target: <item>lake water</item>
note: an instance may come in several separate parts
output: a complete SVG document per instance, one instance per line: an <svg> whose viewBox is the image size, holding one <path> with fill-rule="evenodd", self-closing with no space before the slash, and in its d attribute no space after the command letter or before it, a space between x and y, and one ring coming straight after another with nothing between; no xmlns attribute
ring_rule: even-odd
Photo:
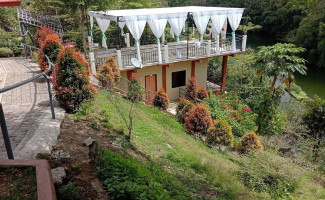
<svg viewBox="0 0 325 200"><path fill-rule="evenodd" d="M311 68L310 66L306 76L298 74L295 75L295 80L296 84L300 86L306 93L309 97L313 97L314 93L315 94L319 96L324 99L325 99L325 68L321 69L316 67ZM247 46L248 48L257 49L258 46L274 45L277 41L278 42L272 35L265 35L264 33L256 32L248 32ZM288 95L286 95L286 100L288 97Z"/></svg>

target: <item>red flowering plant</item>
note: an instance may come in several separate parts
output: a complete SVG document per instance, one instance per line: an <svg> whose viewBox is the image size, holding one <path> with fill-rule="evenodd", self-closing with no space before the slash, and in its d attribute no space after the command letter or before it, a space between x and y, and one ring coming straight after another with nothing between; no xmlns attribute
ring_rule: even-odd
<svg viewBox="0 0 325 200"><path fill-rule="evenodd" d="M161 109L166 110L169 105L170 102L168 97L167 92L166 94L163 88L160 88L156 93L155 97L153 101L153 105L158 108Z"/></svg>
<svg viewBox="0 0 325 200"><path fill-rule="evenodd" d="M39 28L36 31L34 38L34 42L36 46L36 47L41 48L42 45L48 35L54 34L54 31L50 29L43 26Z"/></svg>
<svg viewBox="0 0 325 200"><path fill-rule="evenodd" d="M232 130L233 134L239 137L243 136L245 132L250 131L256 131L257 127L256 123L256 119L257 115L251 111L247 105L241 104L239 100L234 100L229 94L223 102L221 95L219 96L212 94L210 97L208 104L213 120L227 120L230 125L232 126Z"/></svg>
<svg viewBox="0 0 325 200"><path fill-rule="evenodd" d="M45 56L46 55L53 64L56 64L58 56L59 53L62 47L61 41L59 35L55 34L51 34L47 36L45 40L42 44L41 46L41 50L43 54L39 54L38 57L38 62L40 69L42 72L46 70L49 66L48 61Z"/></svg>
<svg viewBox="0 0 325 200"><path fill-rule="evenodd" d="M198 87L197 79L195 77L191 77L188 81L189 81L189 85L188 83L187 86L186 91L185 98L188 100L194 103L196 103L196 99L197 95L196 95Z"/></svg>
<svg viewBox="0 0 325 200"><path fill-rule="evenodd" d="M92 100L97 92L94 86L89 83L89 76L86 72L86 70L89 66L88 62L82 56L80 52L76 52L74 48L63 48L60 52L58 56L56 75L56 79L54 85L55 97L58 101L66 110L68 112L72 113L79 109L82 103Z"/></svg>

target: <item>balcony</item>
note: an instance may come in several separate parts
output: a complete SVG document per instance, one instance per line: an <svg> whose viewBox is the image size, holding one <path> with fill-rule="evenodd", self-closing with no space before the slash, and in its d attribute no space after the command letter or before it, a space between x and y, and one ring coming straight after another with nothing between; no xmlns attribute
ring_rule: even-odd
<svg viewBox="0 0 325 200"><path fill-rule="evenodd" d="M180 43L178 46L175 41L161 46L162 58L163 64L168 64L182 61L198 59L203 58L215 57L227 55L231 55L241 53L245 51L247 37L240 35L236 35L236 51L232 54L231 49L232 44L231 37L219 40L220 54L216 54L216 48L217 42L209 40L204 41L199 45L199 40L192 40L187 42L187 40L180 41ZM113 49L99 50L95 51L95 62L96 66L101 66L105 62L106 58L111 57L115 58L119 66L120 70L126 70L134 68L131 62L131 58L137 58L137 54L136 47L127 47L119 50ZM159 65L158 58L158 51L157 44L151 44L147 45L141 45L140 48L141 57L143 66L152 66Z"/></svg>

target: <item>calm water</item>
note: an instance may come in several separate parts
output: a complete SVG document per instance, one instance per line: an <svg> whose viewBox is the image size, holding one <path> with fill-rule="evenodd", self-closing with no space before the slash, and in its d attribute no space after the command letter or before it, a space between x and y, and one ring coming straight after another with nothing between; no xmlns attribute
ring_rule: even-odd
<svg viewBox="0 0 325 200"><path fill-rule="evenodd" d="M325 69L321 69L314 67L308 71L306 76L301 75L296 73L295 78L296 84L300 86L306 93L309 97L313 97L314 94L316 94L322 98L325 99ZM257 49L258 46L272 45L276 43L278 41L275 39L270 35L266 35L262 33L256 32L248 32L248 36L247 45L248 48Z"/></svg>

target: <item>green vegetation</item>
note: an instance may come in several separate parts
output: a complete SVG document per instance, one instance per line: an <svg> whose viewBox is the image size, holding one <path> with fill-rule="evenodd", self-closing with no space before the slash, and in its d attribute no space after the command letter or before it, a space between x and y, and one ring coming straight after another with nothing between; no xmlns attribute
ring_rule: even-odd
<svg viewBox="0 0 325 200"><path fill-rule="evenodd" d="M15 199L36 200L37 198L37 188L36 175L36 171L35 167L12 167L10 168L0 168L0 200L11 200Z"/></svg>
<svg viewBox="0 0 325 200"><path fill-rule="evenodd" d="M63 200L76 200L80 199L79 193L79 189L77 188L73 182L70 182L65 185L61 186L58 190L57 195L58 193L58 199Z"/></svg>
<svg viewBox="0 0 325 200"><path fill-rule="evenodd" d="M4 47L0 48L0 58L3 57L11 57L13 53L11 49L7 47Z"/></svg>
<svg viewBox="0 0 325 200"><path fill-rule="evenodd" d="M307 94L301 89L301 87L295 84L293 84L289 87L291 88L286 88L286 89L292 96L298 100L300 100L308 98Z"/></svg>
<svg viewBox="0 0 325 200"><path fill-rule="evenodd" d="M104 187L107 191L111 199L177 199L188 199L188 195L179 182L175 181L173 177L167 173L163 172L159 166L151 162L145 165L131 157L128 158L120 155L109 150L101 150L98 157L98 162L97 166L98 170L98 174L103 183Z"/></svg>
<svg viewBox="0 0 325 200"><path fill-rule="evenodd" d="M178 180L191 195L194 200L212 194L212 198L219 199L267 199L278 198L297 199L301 198L314 199L320 199L325 198L325 191L323 186L313 180L314 176L318 178L319 174L296 164L289 158L282 157L275 152L273 148L265 148L265 151L258 154L254 154L250 156L239 156L231 152L220 152L216 149L207 147L203 142L188 134L183 126L175 119L172 116L162 113L158 110L136 102L134 105L134 119L132 136L131 141L133 148L127 149L127 152L132 152L134 147L136 149L135 153L140 153L161 166L163 170L169 173ZM108 95L113 95L109 98L115 98L120 110L124 115L128 115L128 109L130 102L119 95L100 90L87 115L87 118L95 118L101 126L108 123L110 125L111 130L122 130L127 136L127 128L121 116L117 111L114 105L108 103ZM272 185L271 189L261 184ZM256 190L258 187L261 187L265 189ZM258 183L253 184L254 181Z"/></svg>

